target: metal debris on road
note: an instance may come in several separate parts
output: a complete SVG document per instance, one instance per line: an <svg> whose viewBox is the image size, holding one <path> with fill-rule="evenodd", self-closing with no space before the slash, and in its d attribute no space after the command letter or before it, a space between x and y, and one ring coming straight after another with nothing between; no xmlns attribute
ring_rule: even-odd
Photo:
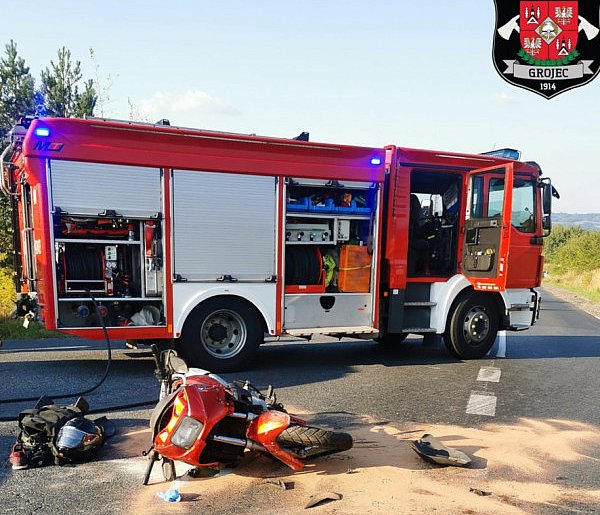
<svg viewBox="0 0 600 515"><path fill-rule="evenodd" d="M430 434L424 434L422 438L411 442L411 448L418 454L427 461L442 465L459 466L465 466L471 463L471 459L463 452L446 446L439 440Z"/></svg>
<svg viewBox="0 0 600 515"><path fill-rule="evenodd" d="M221 469L216 467L196 467L188 470L187 475L195 479L200 478L204 478L213 477L217 475L221 472Z"/></svg>
<svg viewBox="0 0 600 515"><path fill-rule="evenodd" d="M280 479L278 480L265 480L264 483L267 484L275 486L283 490L289 490L294 489L295 484L293 481L287 482L284 481Z"/></svg>
<svg viewBox="0 0 600 515"><path fill-rule="evenodd" d="M324 492L326 493L312 495L309 499L304 508L308 509L327 502L334 501L342 499L342 495L338 493L334 492Z"/></svg>
<svg viewBox="0 0 600 515"><path fill-rule="evenodd" d="M486 491L474 488L469 488L469 491L476 494L476 495L483 496L488 496L492 495L492 492L490 491Z"/></svg>

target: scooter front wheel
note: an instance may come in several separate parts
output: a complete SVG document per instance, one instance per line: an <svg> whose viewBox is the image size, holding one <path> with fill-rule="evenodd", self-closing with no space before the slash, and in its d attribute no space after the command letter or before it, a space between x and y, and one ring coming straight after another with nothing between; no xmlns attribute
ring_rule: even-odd
<svg viewBox="0 0 600 515"><path fill-rule="evenodd" d="M295 456L300 459L307 459L314 458L348 450L353 447L353 440L350 434L342 432L336 432L310 426L294 425L290 425L277 437L276 441L278 445Z"/></svg>
<svg viewBox="0 0 600 515"><path fill-rule="evenodd" d="M168 458L163 457L162 462L162 470L163 476L166 481L173 481L177 478L176 473L175 465L174 461Z"/></svg>

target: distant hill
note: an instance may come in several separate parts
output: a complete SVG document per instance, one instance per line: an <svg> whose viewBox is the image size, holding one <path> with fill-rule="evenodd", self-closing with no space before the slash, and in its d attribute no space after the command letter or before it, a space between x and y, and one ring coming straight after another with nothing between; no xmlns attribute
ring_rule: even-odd
<svg viewBox="0 0 600 515"><path fill-rule="evenodd" d="M552 221L553 225L574 226L578 226L586 230L600 231L600 213L573 214L565 213L552 213Z"/></svg>

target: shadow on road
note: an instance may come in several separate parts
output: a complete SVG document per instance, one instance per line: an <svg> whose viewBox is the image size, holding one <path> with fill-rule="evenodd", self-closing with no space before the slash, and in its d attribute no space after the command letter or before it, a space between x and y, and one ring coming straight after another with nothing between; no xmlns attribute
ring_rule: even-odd
<svg viewBox="0 0 600 515"><path fill-rule="evenodd" d="M5 340L0 347L0 356L4 353L9 353L30 352L34 353L54 351L93 351L102 350L106 348L105 340L91 340L74 336L65 335L64 337L56 338L25 339L17 340ZM114 349L123 349L126 340L111 340L111 347Z"/></svg>
<svg viewBox="0 0 600 515"><path fill-rule="evenodd" d="M385 346L368 341L358 340L326 343L276 342L262 346L256 364L246 371L223 375L228 379L248 377L259 386L266 384L276 375L278 387L284 387L333 380L355 372L357 366L379 365L386 367L463 365L463 362L451 356L443 346L424 346L419 339L411 339L395 347ZM13 354L12 359L0 363L0 376L21 378L8 388L6 383L0 387L0 399L9 398L81 390L93 385L95 380L100 378L105 368L104 350L98 346L91 356L82 357L80 352L71 354L70 348L76 345L76 340L69 339L65 345L55 342L45 347L38 344L36 351L43 349L50 355L38 361L32 355L20 357L26 347L20 345L17 349L5 348L0 353L6 357ZM510 333L506 359L539 359L600 357L600 336L525 336L520 333ZM153 374L154 364L149 351L126 351L121 348L115 351L109 377L102 390L112 389L111 400L121 404L132 397L152 396L157 388ZM65 352L67 346L66 359L47 359L57 352ZM81 349L90 352L89 343L84 342ZM53 380L44 382L39 380L42 376ZM0 404L0 413L6 406Z"/></svg>
<svg viewBox="0 0 600 515"><path fill-rule="evenodd" d="M258 359L254 367L245 371L223 375L228 380L249 378L257 387L263 388L272 382L279 387L284 387L329 381L354 373L356 366L380 364L387 367L460 364L460 361L450 356L444 348L423 346L416 339L392 348L362 340L357 341L326 343L273 343L264 345L260 350ZM47 395L52 397L64 393L73 393L90 388L102 377L106 366L105 351L99 346L96 351L86 353L65 351L58 341L45 347L46 353L24 354L22 344L16 349L6 348L2 350L4 362L0 364L0 376L20 378L9 386L5 383L0 385L0 400ZM120 348L114 351L109 375L106 382L97 390L85 396L92 409L99 409L158 397L158 384L154 376L154 362L149 352L124 350ZM31 407L32 402L9 404L0 404L0 417L15 416L23 409ZM60 400L66 404L69 400Z"/></svg>
<svg viewBox="0 0 600 515"><path fill-rule="evenodd" d="M600 336L520 336L511 343L507 351L507 359L536 359L600 357Z"/></svg>

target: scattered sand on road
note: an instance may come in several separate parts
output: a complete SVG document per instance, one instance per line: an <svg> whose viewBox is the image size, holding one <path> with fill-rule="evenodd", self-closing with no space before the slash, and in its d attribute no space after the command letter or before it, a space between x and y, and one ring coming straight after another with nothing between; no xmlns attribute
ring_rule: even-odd
<svg viewBox="0 0 600 515"><path fill-rule="evenodd" d="M566 467L577 460L600 460L600 428L576 422L559 420L519 419L514 425L504 425L491 422L476 429L450 425L410 425L398 427L364 418L345 416L355 440L355 447L347 452L312 461L298 474L263 455L251 454L230 473L212 478L191 479L184 476L174 484L163 482L159 467L155 467L151 483L135 500L129 512L139 514L167 513L244 514L318 513L323 514L388 514L392 513L497 514L536 513L545 509L590 513L600 504L600 490L588 490L574 486L576 478L564 477ZM469 468L441 467L425 462L409 448L409 441L419 438L424 433L431 433L450 446L466 452L474 460ZM304 506L312 494L335 492L342 495L342 499L306 510ZM154 495L175 486L182 493L182 503L168 506ZM267 482L270 477L293 483L293 489L283 490ZM492 493L488 496L475 495L470 488ZM145 464L139 461L140 476ZM184 464L178 464L178 471L184 471Z"/></svg>

